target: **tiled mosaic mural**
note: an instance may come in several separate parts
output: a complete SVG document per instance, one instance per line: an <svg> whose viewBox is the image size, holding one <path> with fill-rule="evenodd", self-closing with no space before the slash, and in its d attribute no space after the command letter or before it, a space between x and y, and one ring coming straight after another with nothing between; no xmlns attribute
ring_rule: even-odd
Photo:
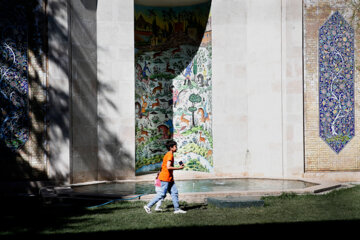
<svg viewBox="0 0 360 240"><path fill-rule="evenodd" d="M28 69L27 56L28 30L26 14L26 7L21 4L7 4L6 1L0 1L1 6L0 17L0 50L1 52L0 71L0 138L1 144L6 146L14 151L22 147L29 138L28 127L28 81L27 77Z"/></svg>
<svg viewBox="0 0 360 240"><path fill-rule="evenodd" d="M210 2L202 4L178 7L152 7L135 5L135 47L136 91L135 95L136 111L136 173L158 170L161 166L162 158L167 151L164 144L168 139L173 138L178 144L178 150L175 156L175 161L182 160L185 164L185 170L202 171L209 172L213 171L212 152L213 147L212 138L212 110L211 93L212 89L211 78L212 74L211 61L211 17L209 17Z"/></svg>
<svg viewBox="0 0 360 240"><path fill-rule="evenodd" d="M319 31L319 91L320 137L338 154L355 135L354 102L354 31L339 12L335 12L324 24Z"/></svg>

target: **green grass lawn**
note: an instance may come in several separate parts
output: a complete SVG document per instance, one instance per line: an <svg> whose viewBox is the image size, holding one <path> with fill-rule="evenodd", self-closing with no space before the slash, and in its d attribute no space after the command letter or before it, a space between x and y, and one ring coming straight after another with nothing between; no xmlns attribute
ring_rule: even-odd
<svg viewBox="0 0 360 240"><path fill-rule="evenodd" d="M21 234L28 237L32 234L49 239L56 237L63 239L68 236L88 236L92 235L111 236L126 233L140 234L165 233L184 233L188 231L196 232L200 234L215 234L222 231L231 232L242 232L250 231L256 233L269 228L273 230L306 229L326 229L331 230L346 227L352 230L354 225L360 227L360 185L350 188L335 190L327 194L315 195L305 195L285 194L275 197L264 197L265 206L261 207L239 208L218 208L210 205L181 202L180 206L188 212L177 215L173 214L173 208L171 200L163 203L164 212L158 213L146 214L143 208L144 201L126 201L113 203L100 207L90 209L78 205L74 206L52 205L45 205L35 199L31 200L16 200L8 201L2 200L1 211L0 238Z"/></svg>

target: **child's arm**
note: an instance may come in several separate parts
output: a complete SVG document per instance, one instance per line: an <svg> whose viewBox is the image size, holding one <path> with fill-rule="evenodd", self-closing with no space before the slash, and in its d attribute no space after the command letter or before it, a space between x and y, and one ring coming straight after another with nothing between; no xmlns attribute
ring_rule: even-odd
<svg viewBox="0 0 360 240"><path fill-rule="evenodd" d="M168 161L167 164L167 169L170 170L180 170L184 168L184 165L182 165L179 167L172 167L171 165L171 161Z"/></svg>

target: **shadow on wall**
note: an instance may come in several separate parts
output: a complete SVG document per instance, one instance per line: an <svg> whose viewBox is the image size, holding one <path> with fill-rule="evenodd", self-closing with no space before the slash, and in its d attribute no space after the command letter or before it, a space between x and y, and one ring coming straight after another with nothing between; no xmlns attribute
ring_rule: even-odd
<svg viewBox="0 0 360 240"><path fill-rule="evenodd" d="M104 122L98 120L97 111L97 94L107 97L107 92L113 91L111 87L97 82L97 63L96 20L97 0L53 1L38 1L18 0L10 1L0 0L1 51L0 116L0 134L1 170L0 174L2 182L56 180L61 182L70 180L74 182L94 180L113 177L114 173L103 169L99 171L100 166L98 152L98 127L102 132L102 143L103 149L111 158L108 163L118 167L122 164L126 168L131 168L131 157L129 153L122 151L122 142L112 130L107 128ZM53 78L47 80L48 62L57 67ZM71 143L70 156L70 167L68 155L61 146ZM116 110L116 105L109 99L104 100ZM67 26L67 12L71 13L69 24L70 32ZM66 5L70 2L71 6Z"/></svg>
<svg viewBox="0 0 360 240"><path fill-rule="evenodd" d="M89 181L123 179L134 173L134 160L130 153L126 151L123 142L111 126L98 115L99 108L105 105L110 108L106 110L110 112L118 112L117 105L110 96L116 94L115 90L110 81L103 79L99 81L98 76L103 75L97 68L98 61L97 54L99 47L97 43L97 22L96 13L98 4L98 0L82 1L71 1L70 25L71 33L71 103L71 127L72 131L71 140L71 182L74 183ZM98 99L102 101L99 106Z"/></svg>
<svg viewBox="0 0 360 240"><path fill-rule="evenodd" d="M212 153L212 144L211 121L208 113L211 109L211 42L207 37L211 32L211 26L209 25L211 0L204 3L188 6L169 7L163 6L147 6L135 4L135 72L136 144L136 174L140 175L158 170L161 166L162 158L166 151L165 142L170 139L174 139L178 144L177 160L182 160L189 169L185 170L208 171L212 168L212 156L207 153Z"/></svg>

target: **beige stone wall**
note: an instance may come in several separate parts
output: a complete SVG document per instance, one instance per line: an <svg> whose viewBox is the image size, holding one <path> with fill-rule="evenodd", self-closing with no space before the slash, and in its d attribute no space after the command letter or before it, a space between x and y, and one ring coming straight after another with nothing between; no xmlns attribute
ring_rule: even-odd
<svg viewBox="0 0 360 240"><path fill-rule="evenodd" d="M345 171L356 171L360 170L360 123L359 118L360 114L359 110L360 99L359 76L358 66L360 61L358 52L356 50L360 40L359 28L355 26L351 16L353 15L353 8L348 0L304 0L303 18L304 38L304 125L305 147L305 172ZM329 147L319 136L319 93L318 84L319 80L318 71L318 39L319 29L335 11L339 11L344 18L352 25L355 31L355 65L356 69L354 77L355 84L354 88L355 100L355 135L338 154Z"/></svg>
<svg viewBox="0 0 360 240"><path fill-rule="evenodd" d="M213 53L212 57L213 71L213 117L214 155L214 171L219 176L228 176L239 175L249 177L272 177L276 178L301 177L304 172L303 128L302 35L302 0L225 0L213 0L211 9L212 15L212 39Z"/></svg>

